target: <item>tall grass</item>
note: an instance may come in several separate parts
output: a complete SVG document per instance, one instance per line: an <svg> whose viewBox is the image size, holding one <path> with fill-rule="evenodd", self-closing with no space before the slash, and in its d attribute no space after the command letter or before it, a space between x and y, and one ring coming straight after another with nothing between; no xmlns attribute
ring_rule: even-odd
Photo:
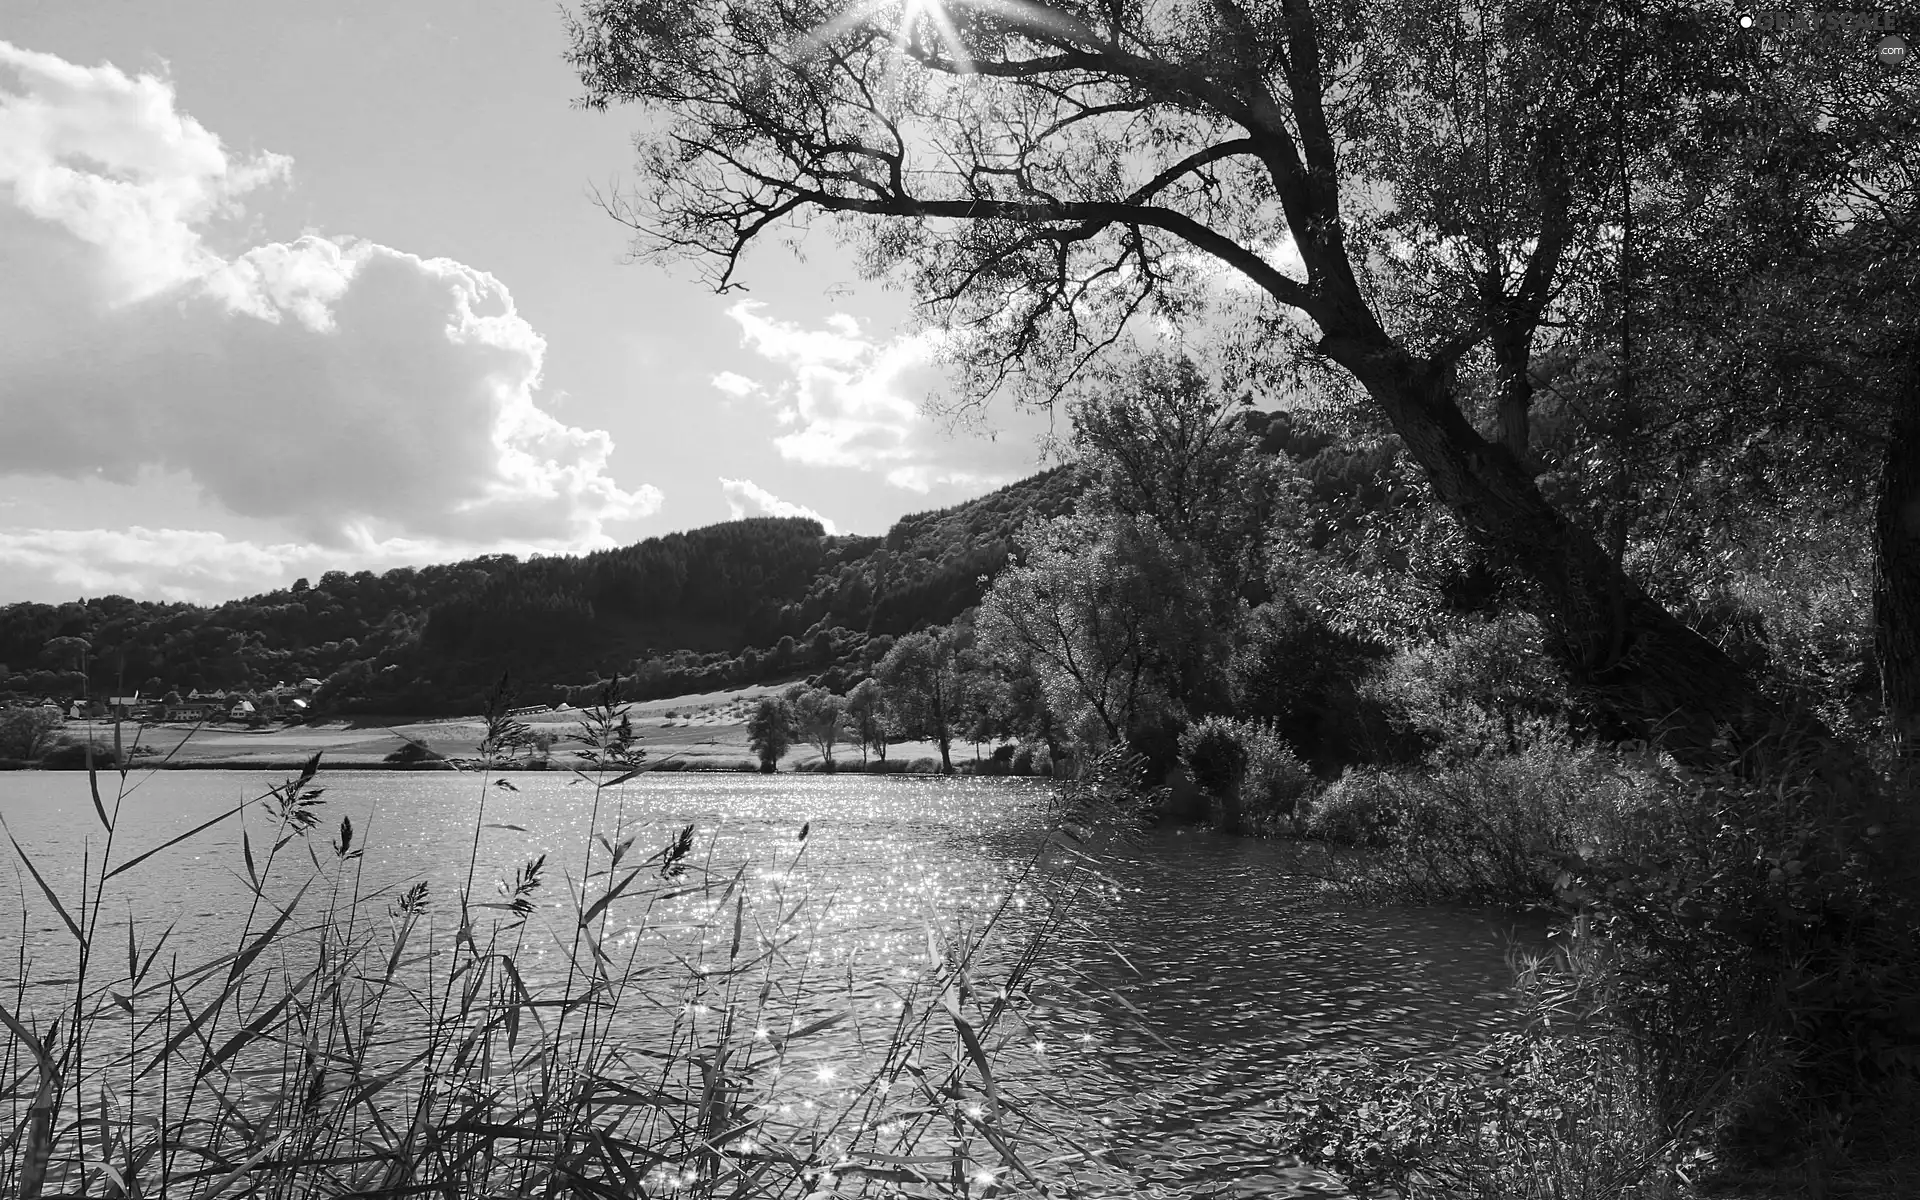
<svg viewBox="0 0 1920 1200"><path fill-rule="evenodd" d="M1005 1047L1026 1037L1018 1003L1046 936L1072 904L1074 876L1046 866L1075 843L1088 810L1068 797L1055 833L1021 878L1045 914L1011 950L1001 950L1017 888L970 926L929 914L922 967L878 985L820 966L819 898L786 884L809 850L807 825L772 864L721 863L691 825L644 847L621 786L648 767L612 687L581 721L591 808L589 834L569 863L534 857L497 882L479 877L489 796L515 784L492 773L532 744L497 691L474 772L476 799L464 884L447 896L422 883L380 888L365 877L365 831L327 817L317 754L296 776L155 847L130 848L117 836L129 775L105 798L97 768L87 773L97 831L87 839L79 889L63 894L32 850L6 834L31 889L61 921L63 975L26 984L48 949L30 960L23 907L18 983L0 1010L0 1194L25 1196L642 1196L1013 1195L1039 1190L1047 1168L1088 1159L1002 1076ZM154 856L236 824L249 905L229 946L199 959L183 958L178 930L114 922L125 880L166 866ZM534 969L544 945L558 969Z"/></svg>

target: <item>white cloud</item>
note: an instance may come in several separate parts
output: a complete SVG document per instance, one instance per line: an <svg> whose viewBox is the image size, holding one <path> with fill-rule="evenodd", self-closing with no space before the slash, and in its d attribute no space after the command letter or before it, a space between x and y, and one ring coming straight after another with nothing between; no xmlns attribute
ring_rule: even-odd
<svg viewBox="0 0 1920 1200"><path fill-rule="evenodd" d="M200 602L215 601L283 586L291 576L304 572L320 574L341 564L314 546L294 544L264 545L230 539L210 531L134 527L124 530L0 529L0 571L8 577L10 598L29 596L47 599L120 593L152 598Z"/></svg>
<svg viewBox="0 0 1920 1200"><path fill-rule="evenodd" d="M344 550L298 542L262 543L199 529L149 528L136 525L125 529L0 528L0 578L7 579L7 600L61 601L77 597L120 594L143 598L210 604L285 587L298 575L315 579L331 570L383 572L393 568L475 556L484 553L511 553L527 559L543 551L540 544L497 540L475 545L395 538L380 542L362 542Z"/></svg>
<svg viewBox="0 0 1920 1200"><path fill-rule="evenodd" d="M932 331L879 343L864 334L855 318L841 313L828 317L824 329L813 330L765 316L759 303L741 302L728 311L742 329L746 346L786 370L791 377L766 393L776 421L792 430L773 439L785 459L808 464L878 472L892 485L924 494L936 485L995 486L1022 477L1035 469L1031 438L990 439L946 434L908 395L925 396L941 382L933 361L937 335ZM1034 421L1018 421L1023 430Z"/></svg>
<svg viewBox="0 0 1920 1200"><path fill-rule="evenodd" d="M744 397L760 391L760 385L754 381L731 371L719 373L712 378L711 382L714 387L735 397Z"/></svg>
<svg viewBox="0 0 1920 1200"><path fill-rule="evenodd" d="M402 544L489 547L511 542L559 551L615 545L605 525L654 513L662 500L657 488L622 488L606 471L613 446L606 432L565 425L536 404L546 342L516 311L507 286L484 270L366 242L313 235L223 256L208 241L246 193L288 173L283 156L236 160L215 135L175 108L171 83L104 65L88 69L0 42L0 261L0 423L0 472L132 482L143 466L187 472L207 495L238 515L276 520L300 541L337 550Z"/></svg>
<svg viewBox="0 0 1920 1200"><path fill-rule="evenodd" d="M828 535L837 534L835 523L816 511L781 499L749 480L736 480L722 477L720 482L727 501L732 519L740 519L748 515L749 505L758 515L781 517L809 517L819 521Z"/></svg>

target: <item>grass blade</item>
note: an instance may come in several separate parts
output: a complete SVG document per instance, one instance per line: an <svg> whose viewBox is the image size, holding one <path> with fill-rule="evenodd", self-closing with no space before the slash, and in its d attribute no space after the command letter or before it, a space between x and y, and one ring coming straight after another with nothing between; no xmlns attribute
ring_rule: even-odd
<svg viewBox="0 0 1920 1200"><path fill-rule="evenodd" d="M235 815L265 797L256 797L242 802L234 807L151 850L147 851L108 871L103 882L131 869L147 859L190 838Z"/></svg>
<svg viewBox="0 0 1920 1200"><path fill-rule="evenodd" d="M93 760L91 741L89 741L87 751L87 770L92 802L99 820L108 833L113 832L113 825L105 810L98 786L97 772ZM116 741L118 737L118 727L116 723ZM118 748L116 744L116 756L118 759Z"/></svg>
<svg viewBox="0 0 1920 1200"><path fill-rule="evenodd" d="M84 942L84 936L79 926L42 876L30 858L6 826L4 818L0 816L0 829L4 829L16 852L41 890L70 930L77 941Z"/></svg>
<svg viewBox="0 0 1920 1200"><path fill-rule="evenodd" d="M956 991L950 989L942 996L942 1002L960 1037L970 1058L981 1076L995 1118L999 1119L1001 1107L989 1060L984 1048L973 1028L960 1014Z"/></svg>

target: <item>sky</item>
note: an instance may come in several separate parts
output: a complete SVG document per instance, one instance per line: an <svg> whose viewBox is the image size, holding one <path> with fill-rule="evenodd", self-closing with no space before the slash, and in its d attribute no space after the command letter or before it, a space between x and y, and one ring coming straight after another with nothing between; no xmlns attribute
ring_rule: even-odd
<svg viewBox="0 0 1920 1200"><path fill-rule="evenodd" d="M717 296L693 268L628 261L629 232L593 204L592 193L629 179L638 110L578 110L561 8L523 0L7 0L0 28L0 603L110 595L216 603L336 570L382 570L492 553L579 553L749 515L809 515L837 533L882 533L898 517L975 497L1039 469L1044 417L995 408L986 432L951 431L921 404L941 380L905 295L865 281L824 230L807 236L804 263L777 240L751 252L740 275L751 293Z"/></svg>

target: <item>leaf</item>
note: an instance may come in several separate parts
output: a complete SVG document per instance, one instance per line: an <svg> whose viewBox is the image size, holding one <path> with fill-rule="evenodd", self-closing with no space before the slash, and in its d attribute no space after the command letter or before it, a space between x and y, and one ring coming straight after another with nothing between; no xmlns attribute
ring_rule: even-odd
<svg viewBox="0 0 1920 1200"><path fill-rule="evenodd" d="M9 840L13 845L17 853L40 888L72 933L77 941L84 943L85 939L80 928L68 912L57 896L41 875L32 861L6 826L4 817L0 817L0 829L5 829Z"/></svg>
<svg viewBox="0 0 1920 1200"><path fill-rule="evenodd" d="M847 1013L837 1013L811 1023L780 1038L772 1039L777 1046L788 1044L801 1038L815 1034L843 1021L847 1018Z"/></svg>
<svg viewBox="0 0 1920 1200"><path fill-rule="evenodd" d="M527 832L526 827L520 825L507 823L487 823L483 828L498 829L502 829L520 832Z"/></svg>
<svg viewBox="0 0 1920 1200"><path fill-rule="evenodd" d="M989 1060L984 1049L971 1025L963 1018L959 1010L956 991L950 989L942 996L942 1002L963 1042L969 1056L982 1078L990 1105L996 1120L1001 1116L1001 1107Z"/></svg>
<svg viewBox="0 0 1920 1200"><path fill-rule="evenodd" d="M261 800L263 796L244 801L211 819L108 871L101 882L107 881L131 869L147 859L210 828Z"/></svg>
<svg viewBox="0 0 1920 1200"><path fill-rule="evenodd" d="M97 775L92 760L91 742L89 742L87 751L88 767L88 778L92 801L99 819L108 833L113 832L113 825L105 811L98 786ZM116 740L118 737L118 726L116 722ZM116 744L116 755L119 748Z"/></svg>
<svg viewBox="0 0 1920 1200"><path fill-rule="evenodd" d="M298 983L289 988L284 996L265 1012L248 1023L236 1033L210 1058L203 1063L197 1072L197 1078L203 1078L218 1068L253 1041L262 1036L266 1028L296 997L304 986L312 980L317 971L312 971Z"/></svg>
<svg viewBox="0 0 1920 1200"><path fill-rule="evenodd" d="M583 927L589 924L630 886L641 872L642 868L636 868L616 886L611 888L582 915L580 923Z"/></svg>
<svg viewBox="0 0 1920 1200"><path fill-rule="evenodd" d="M519 789L512 781L503 778L496 780L494 786L508 790L517 792Z"/></svg>

